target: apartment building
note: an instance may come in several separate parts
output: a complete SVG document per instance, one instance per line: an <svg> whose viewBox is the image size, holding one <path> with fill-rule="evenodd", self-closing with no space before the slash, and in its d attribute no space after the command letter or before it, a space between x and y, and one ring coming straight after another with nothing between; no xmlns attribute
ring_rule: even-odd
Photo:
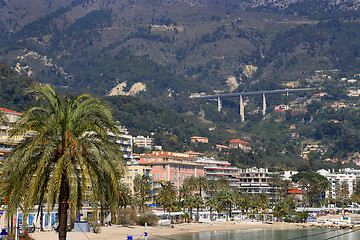
<svg viewBox="0 0 360 240"><path fill-rule="evenodd" d="M145 148L149 149L153 149L154 145L154 143L155 139L148 136L147 137L141 136L136 136L138 137L133 137L133 142L136 146Z"/></svg>
<svg viewBox="0 0 360 240"><path fill-rule="evenodd" d="M18 112L3 108L0 108L0 111L4 113L6 118L8 122L8 124L1 124L0 127L0 161L1 163L4 159L5 155L12 151L15 146L20 143L23 139L23 137L19 137L14 139L9 139L11 128L12 130L12 124L13 124L20 118L22 114ZM0 173L2 173L2 169L0 169Z"/></svg>
<svg viewBox="0 0 360 240"><path fill-rule="evenodd" d="M135 177L139 174L141 175L145 174L150 176L151 178L152 176L151 171L151 167L143 165L139 165L139 162L135 160L134 160L127 162L127 168L123 181L130 189L133 195L134 193L134 181Z"/></svg>
<svg viewBox="0 0 360 240"><path fill-rule="evenodd" d="M133 153L132 138L128 131L125 127L117 126L121 134L120 135L120 139L117 140L117 144L118 142L121 146L121 149L124 153L124 157L126 160L131 162Z"/></svg>
<svg viewBox="0 0 360 240"><path fill-rule="evenodd" d="M241 191L249 193L263 193L270 194L272 193L272 189L269 183L269 179L270 180L273 173L271 173L265 168L260 168L252 167L254 168L240 169L240 187Z"/></svg>
<svg viewBox="0 0 360 240"><path fill-rule="evenodd" d="M231 163L224 161L217 160L214 158L202 157L204 158L200 158L195 162L204 166L205 175L208 180L212 180L210 179L217 180L223 178L229 180L230 188L239 188L240 186L240 169L231 166Z"/></svg>
<svg viewBox="0 0 360 240"><path fill-rule="evenodd" d="M126 162L131 162L132 158L133 158L132 155L132 137L129 133L127 129L121 126L116 126L118 129L120 133L121 134L117 137L112 133L110 132L108 133L119 146L120 150L123 151L123 156Z"/></svg>
<svg viewBox="0 0 360 240"><path fill-rule="evenodd" d="M340 196L337 195L337 190L342 187L340 186L344 186L347 188L348 194L347 198L351 198L350 197L354 192L356 185L356 184L358 173L357 171L353 172L349 170L346 171L341 173L328 170L321 169L316 172L327 178L330 183L329 188L326 192L326 198L331 198L336 199Z"/></svg>
<svg viewBox="0 0 360 240"><path fill-rule="evenodd" d="M159 151L155 151L150 154L144 154L140 155L140 159L139 166L146 166L152 168L150 173L153 178L153 195L156 195L161 187L161 183L168 181L171 181L177 188L181 187L185 179L191 177L191 176L196 177L204 174L204 166L196 162L197 158L189 156L188 154L180 153L169 152Z"/></svg>

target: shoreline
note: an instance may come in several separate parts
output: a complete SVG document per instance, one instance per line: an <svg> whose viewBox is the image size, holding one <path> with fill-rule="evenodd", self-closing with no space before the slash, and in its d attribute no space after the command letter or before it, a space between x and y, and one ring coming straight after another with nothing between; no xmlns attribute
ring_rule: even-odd
<svg viewBox="0 0 360 240"><path fill-rule="evenodd" d="M305 224L297 223L286 223L282 222L269 224L268 223L236 221L230 221L228 222L195 223L189 223L173 224L169 226L148 226L148 236L151 238L158 237L166 237L191 233L214 231L241 230L262 229L284 230L309 228ZM127 234L139 234L144 233L144 226L133 226L125 227L117 225L106 227L102 227L101 232L97 234L90 232L85 233L77 232L67 232L67 240L96 240L127 240ZM47 232L41 232L31 233L30 235L37 240L55 240L59 238L55 231L49 231ZM134 236L134 240L138 238L138 236Z"/></svg>

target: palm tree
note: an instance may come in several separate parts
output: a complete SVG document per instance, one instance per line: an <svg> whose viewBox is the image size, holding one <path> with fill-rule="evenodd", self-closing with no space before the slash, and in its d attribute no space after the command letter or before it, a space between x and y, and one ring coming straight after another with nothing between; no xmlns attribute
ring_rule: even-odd
<svg viewBox="0 0 360 240"><path fill-rule="evenodd" d="M199 221L199 216L200 218L199 213L200 207L203 207L204 203L204 201L200 194L198 193L194 195L195 205L197 209L197 211L196 220Z"/></svg>
<svg viewBox="0 0 360 240"><path fill-rule="evenodd" d="M219 193L218 200L219 198L220 205L222 205L228 209L227 214L227 221L230 216L231 219L231 216L232 206L235 201L235 199L234 192L230 190L225 188L226 189L222 189Z"/></svg>
<svg viewBox="0 0 360 240"><path fill-rule="evenodd" d="M167 210L169 214L169 219L171 219L171 213L176 206L177 202L176 200L177 198L177 191L175 187L171 181L166 181L168 182L163 183L158 195L157 194L156 201L157 203L163 206L163 208Z"/></svg>
<svg viewBox="0 0 360 240"><path fill-rule="evenodd" d="M183 185L188 188L189 191L192 192L197 190L198 188L198 183L196 177L192 176L189 176L191 177L185 179Z"/></svg>
<svg viewBox="0 0 360 240"><path fill-rule="evenodd" d="M9 124L8 118L6 116L5 112L1 111L0 112L0 124L6 125Z"/></svg>
<svg viewBox="0 0 360 240"><path fill-rule="evenodd" d="M143 174L141 175L139 174L135 176L134 183L134 189L135 193L138 197L139 201L139 207L141 212L141 208L144 212L146 204L146 203L150 198L150 193L152 186L151 182L151 178L149 175Z"/></svg>
<svg viewBox="0 0 360 240"><path fill-rule="evenodd" d="M218 204L218 202L217 198L213 197L209 198L206 202L205 205L209 207L210 215L210 219L212 222L213 216L213 209L215 209Z"/></svg>
<svg viewBox="0 0 360 240"><path fill-rule="evenodd" d="M119 133L115 125L107 104L100 100L87 95L71 98L67 97L61 98L50 86L36 86L28 92L36 95L36 102L24 112L21 118L15 123L12 137L23 136L27 133L27 137L10 153L5 164L2 186L2 194L7 197L8 210L13 214L20 205L24 209L31 209L35 204L39 204L39 194L46 192L48 206L53 207L58 202L59 224L59 240L66 240L67 216L70 202L75 209L80 209L82 200L88 195L92 203L97 205L99 200L106 201L112 212L116 211L119 196L120 180L124 173L124 165L120 149L108 132L114 133L116 137ZM99 197L106 191L106 198Z"/></svg>
<svg viewBox="0 0 360 240"><path fill-rule="evenodd" d="M202 192L207 190L208 188L208 182L206 176L202 175L197 177L196 176L196 181L200 196L203 197L203 196Z"/></svg>
<svg viewBox="0 0 360 240"><path fill-rule="evenodd" d="M242 213L242 215L247 214L249 209L251 206L251 197L249 193L244 193L239 191L235 196L235 200L238 209L241 209Z"/></svg>
<svg viewBox="0 0 360 240"><path fill-rule="evenodd" d="M189 212L190 217L190 221L192 221L192 211L195 206L196 208L195 200L194 196L190 195L189 195L185 197L184 202L184 208L187 208Z"/></svg>

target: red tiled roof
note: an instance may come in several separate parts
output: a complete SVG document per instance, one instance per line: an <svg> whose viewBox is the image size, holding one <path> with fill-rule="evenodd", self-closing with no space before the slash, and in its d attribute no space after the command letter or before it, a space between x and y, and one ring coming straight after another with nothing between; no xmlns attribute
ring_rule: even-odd
<svg viewBox="0 0 360 240"><path fill-rule="evenodd" d="M21 115L23 114L15 111L14 111L3 108L0 108L0 111L6 112L13 113Z"/></svg>
<svg viewBox="0 0 360 240"><path fill-rule="evenodd" d="M184 153L188 154L201 155L202 153L191 151L188 151Z"/></svg>
<svg viewBox="0 0 360 240"><path fill-rule="evenodd" d="M306 193L302 191L295 188L289 188L287 191L287 193L292 194L303 194Z"/></svg>
<svg viewBox="0 0 360 240"><path fill-rule="evenodd" d="M229 143L241 143L250 144L250 143L243 141L239 139L234 139L229 141L231 142Z"/></svg>
<svg viewBox="0 0 360 240"><path fill-rule="evenodd" d="M229 147L228 146L220 145L216 145L217 148L224 148L229 149Z"/></svg>

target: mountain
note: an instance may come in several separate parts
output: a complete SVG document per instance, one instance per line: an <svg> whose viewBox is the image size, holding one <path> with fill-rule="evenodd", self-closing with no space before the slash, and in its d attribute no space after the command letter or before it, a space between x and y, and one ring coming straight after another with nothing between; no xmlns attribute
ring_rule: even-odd
<svg viewBox="0 0 360 240"><path fill-rule="evenodd" d="M343 36L333 31L345 27L351 31L348 37L358 47L356 32L357 1L240 1L236 0L218 1L199 1L125 0L121 1L87 0L62 1L58 0L36 0L29 2L22 0L2 1L0 9L1 41L2 49L1 60L15 67L17 71L35 77L38 81L60 87L91 92L100 95L105 95L116 91L119 85L128 93L135 84L142 84L140 89L131 91L132 94L145 93L149 96L167 95L171 92L190 94L189 92L221 90L225 91L263 88L274 89L283 81L296 78L301 74L308 74L320 68L337 68L343 59L331 51L339 46L329 41L335 37L338 42ZM328 20L321 22L325 13L328 18L338 21L338 27L323 28ZM351 56L345 56L345 64L353 65ZM286 74L282 76L283 66L286 66Z"/></svg>
<svg viewBox="0 0 360 240"><path fill-rule="evenodd" d="M356 99L347 95L348 90L357 91L358 83L348 83L340 79L358 80L360 71L360 32L358 0L293 0L289 1L231 0L116 0L0 0L0 62L7 64L27 79L51 85L65 93L89 93L106 98L115 106L117 118L138 134L162 133L158 138L166 140L168 149L184 149L190 135L200 134L212 137L212 144L224 142L232 138L248 139L263 154L262 159L272 163L286 161L292 157L297 161L307 139L316 140L328 146L328 157L349 156L356 151L357 145L343 140L342 135L356 140L358 111L356 107L342 111L343 117L330 106L344 100L351 106ZM268 110L280 104L289 104L293 113L276 113L269 111L265 117L260 113L261 98L246 98L246 122L241 124L238 99L224 99L222 113L216 110L216 102L190 99L192 93L212 93L268 90L296 86L301 87L314 87L319 89L316 93L328 93L322 100L323 105L319 107L313 93L285 96L271 96L267 98ZM289 124L296 124L300 139L291 139ZM331 119L340 120L340 125L328 124ZM166 126L168 120L174 123ZM313 132L309 127L317 128Z"/></svg>

